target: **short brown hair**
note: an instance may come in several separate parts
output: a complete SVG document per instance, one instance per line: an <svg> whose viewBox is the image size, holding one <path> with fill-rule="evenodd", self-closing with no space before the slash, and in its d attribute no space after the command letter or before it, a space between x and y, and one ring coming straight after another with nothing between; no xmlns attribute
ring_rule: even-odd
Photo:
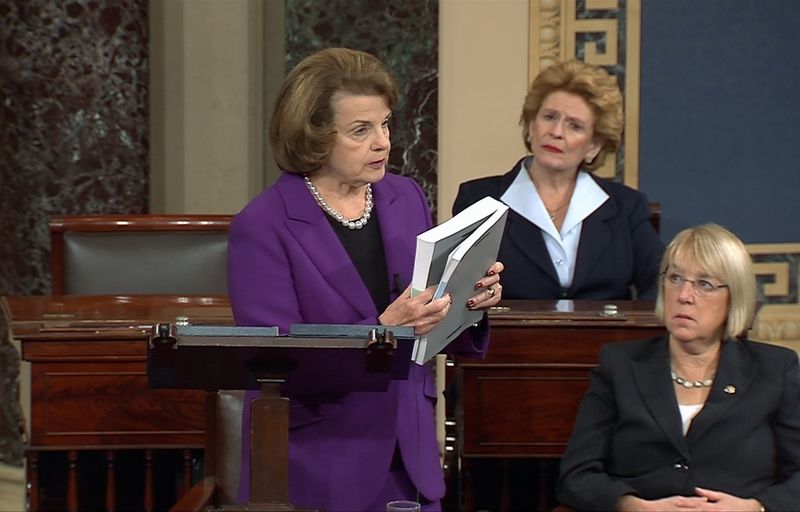
<svg viewBox="0 0 800 512"><path fill-rule="evenodd" d="M686 229L677 234L665 250L660 269L662 275L666 272L671 264L678 262L693 262L700 266L705 272L726 284L729 290L730 298L725 334L729 338L744 337L751 326L755 315L756 305L756 284L751 258L743 242L728 230L716 224L710 223ZM662 279L656 303L655 315L659 320L664 321L664 287Z"/></svg>
<svg viewBox="0 0 800 512"><path fill-rule="evenodd" d="M317 170L328 156L335 139L331 98L338 92L365 95L379 95L385 98L389 109L393 108L399 99L395 81L385 64L372 55L365 52L344 48L329 48L318 51L304 59L289 72L282 85L275 104L269 128L269 139L276 162L283 171L294 173L310 173Z"/></svg>
<svg viewBox="0 0 800 512"><path fill-rule="evenodd" d="M568 61L556 63L541 71L531 84L525 99L520 120L523 130L523 140L527 150L531 151L529 124L537 115L545 98L554 92L561 91L578 95L586 101L595 115L594 137L602 138L604 142L602 149L591 163L583 166L590 170L600 168L605 160L606 154L615 152L621 141L624 124L623 111L623 98L615 77L599 66L590 65L576 59L572 59Z"/></svg>

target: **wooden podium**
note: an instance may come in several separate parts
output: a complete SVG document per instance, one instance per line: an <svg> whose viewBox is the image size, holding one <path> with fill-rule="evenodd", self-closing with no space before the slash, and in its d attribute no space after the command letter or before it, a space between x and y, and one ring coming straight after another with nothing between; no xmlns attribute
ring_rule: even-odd
<svg viewBox="0 0 800 512"><path fill-rule="evenodd" d="M288 500L288 456L289 396L347 391L385 391L391 379L407 379L414 341L413 328L404 327L368 326L294 326L302 335L279 336L276 328L201 326L177 326L173 324L156 324L148 348L148 376L151 387L160 388L191 388L212 391L231 389L260 389L260 395L252 402L250 426L250 495L247 503L240 506L224 504L224 510L271 511L296 510ZM213 450L206 448L206 473L214 474ZM207 425L207 432L213 432L214 425Z"/></svg>

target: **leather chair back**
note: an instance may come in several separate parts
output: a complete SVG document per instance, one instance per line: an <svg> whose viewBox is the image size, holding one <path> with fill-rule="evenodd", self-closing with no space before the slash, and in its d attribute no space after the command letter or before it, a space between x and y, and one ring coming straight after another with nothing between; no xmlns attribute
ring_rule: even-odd
<svg viewBox="0 0 800 512"><path fill-rule="evenodd" d="M245 395L245 391L221 390L216 393L216 411L214 453L215 478L216 486L216 501L218 505L227 505L236 503L241 472L242 428L242 417Z"/></svg>
<svg viewBox="0 0 800 512"><path fill-rule="evenodd" d="M168 294L173 295L215 295L227 293L227 232L231 217L227 215L91 215L54 217L50 219L51 249L51 281L53 294L86 295Z"/></svg>
<svg viewBox="0 0 800 512"><path fill-rule="evenodd" d="M207 512L211 510L228 510L229 505L235 505L241 474L241 448L242 416L245 397L245 391L220 390L206 393L204 477L197 483L170 508L170 512Z"/></svg>

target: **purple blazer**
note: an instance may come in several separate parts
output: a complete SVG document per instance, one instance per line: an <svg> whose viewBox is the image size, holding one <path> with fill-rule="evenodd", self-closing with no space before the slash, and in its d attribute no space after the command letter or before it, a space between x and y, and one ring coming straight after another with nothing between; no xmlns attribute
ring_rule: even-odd
<svg viewBox="0 0 800 512"><path fill-rule="evenodd" d="M357 392L290 399L289 469L290 499L295 506L354 511L361 510L375 500L388 474L396 444L412 482L427 500L441 500L445 490L435 435L434 406L437 397L434 380L429 368L413 364L407 381L393 381L386 392ZM378 312L363 281L320 207L316 204L300 175L284 173L277 182L251 201L231 222L228 253L228 290L236 324L248 326L277 326L285 334L292 323L378 324ZM431 227L430 213L423 192L412 179L387 173L373 188L375 208L380 223L392 300L398 296L395 274L405 287L411 281L416 235ZM486 353L487 331L468 330L447 348L458 353ZM243 435L243 464L239 498L245 500L249 485L249 443ZM246 412L244 426L250 422Z"/></svg>

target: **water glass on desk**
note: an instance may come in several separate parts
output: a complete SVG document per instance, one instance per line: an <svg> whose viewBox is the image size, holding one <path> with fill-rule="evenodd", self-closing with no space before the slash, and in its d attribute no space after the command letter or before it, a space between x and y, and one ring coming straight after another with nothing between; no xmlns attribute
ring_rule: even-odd
<svg viewBox="0 0 800 512"><path fill-rule="evenodd" d="M415 501L401 500L393 501L387 503L386 508L386 512L421 512L421 504Z"/></svg>

